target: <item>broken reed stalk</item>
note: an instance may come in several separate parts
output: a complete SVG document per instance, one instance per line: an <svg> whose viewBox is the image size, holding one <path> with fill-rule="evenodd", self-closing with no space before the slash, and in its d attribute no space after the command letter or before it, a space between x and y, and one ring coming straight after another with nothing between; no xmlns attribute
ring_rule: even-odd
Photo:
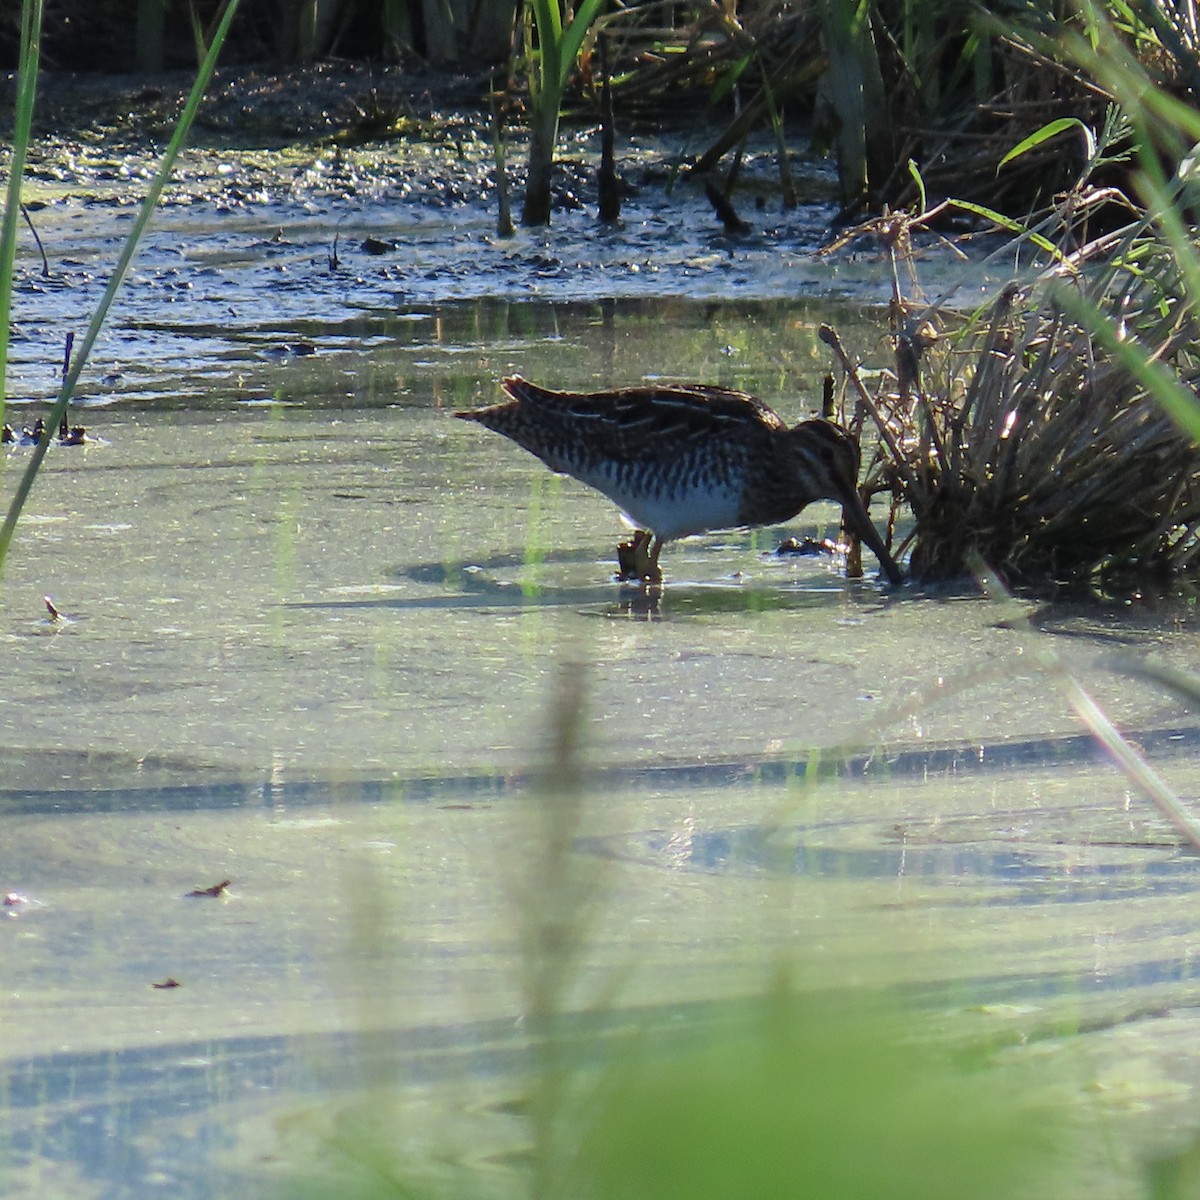
<svg viewBox="0 0 1200 1200"><path fill-rule="evenodd" d="M906 494L911 498L917 494L917 481L912 475L904 453L891 422L885 418L863 382L857 367L849 357L836 331L831 326L823 325L819 328L819 336L834 352L847 378L855 388L858 400L873 419L882 439L889 449L892 463L906 484Z"/></svg>
<svg viewBox="0 0 1200 1200"><path fill-rule="evenodd" d="M607 37L602 34L596 39L601 80L601 123L602 139L601 162L598 174L598 217L602 223L613 224L619 221L621 212L620 188L615 163L615 122L608 62Z"/></svg>
<svg viewBox="0 0 1200 1200"><path fill-rule="evenodd" d="M28 207L23 202L20 206L21 215L33 237L42 261L42 278L49 278L51 273L47 256L43 244L30 215Z"/></svg>
<svg viewBox="0 0 1200 1200"><path fill-rule="evenodd" d="M515 235L515 228L511 215L507 169L504 121L503 115L495 87L489 90L492 123L492 133L498 207L497 212L497 236L501 238L509 238Z"/></svg>

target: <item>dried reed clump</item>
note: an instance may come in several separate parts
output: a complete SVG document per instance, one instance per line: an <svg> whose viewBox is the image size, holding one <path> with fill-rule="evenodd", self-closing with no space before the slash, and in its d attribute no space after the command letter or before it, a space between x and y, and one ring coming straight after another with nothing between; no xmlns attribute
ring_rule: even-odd
<svg viewBox="0 0 1200 1200"><path fill-rule="evenodd" d="M896 341L899 387L889 396L862 399L877 417L885 442L883 474L916 519L910 547L913 578L932 580L964 575L976 555L994 569L1025 582L1078 580L1127 571L1160 576L1194 571L1200 563L1200 450L1092 330L1068 314L1074 296L1085 296L1104 314L1118 342L1134 339L1193 392L1200 379L1194 323L1174 258L1163 246L1144 245L1082 282L1059 279L1023 291L1011 285L957 333L934 341L900 311Z"/></svg>

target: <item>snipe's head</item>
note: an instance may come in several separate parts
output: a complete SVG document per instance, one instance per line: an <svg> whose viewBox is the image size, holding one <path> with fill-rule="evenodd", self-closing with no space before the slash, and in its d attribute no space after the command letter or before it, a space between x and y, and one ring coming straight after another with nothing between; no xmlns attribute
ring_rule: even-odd
<svg viewBox="0 0 1200 1200"><path fill-rule="evenodd" d="M789 432L797 487L807 494L809 500L828 499L844 504L848 493L856 492L860 461L859 447L845 430L828 420L814 419L799 424Z"/></svg>
<svg viewBox="0 0 1200 1200"><path fill-rule="evenodd" d="M903 581L903 573L891 557L882 538L871 522L857 491L860 457L858 445L845 430L830 421L816 419L801 423L789 432L797 488L807 494L808 500L829 499L842 505L845 523L874 552L890 582L897 585Z"/></svg>

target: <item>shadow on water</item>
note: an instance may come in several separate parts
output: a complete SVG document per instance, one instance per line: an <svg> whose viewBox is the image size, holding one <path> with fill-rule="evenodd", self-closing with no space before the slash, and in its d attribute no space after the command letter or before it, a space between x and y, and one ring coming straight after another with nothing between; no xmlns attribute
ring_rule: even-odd
<svg viewBox="0 0 1200 1200"><path fill-rule="evenodd" d="M467 804L500 802L526 794L541 777L525 772L388 776L356 779L341 771L336 780L296 779L273 773L266 778L218 777L226 773L182 760L131 759L114 754L0 750L0 776L55 779L53 786L0 787L0 813L15 816L65 816L75 813L147 813L249 809L269 812L320 805ZM829 778L873 786L886 781L919 783L936 778L961 779L1030 770L1044 770L1105 761L1104 753L1090 734L1005 741L985 745L908 748L885 747L854 754L819 753L808 759L765 755L754 758L674 762L668 759L593 769L585 774L589 787L599 794L687 791L697 789L785 791ZM1191 759L1200 745L1200 727L1185 725L1136 731L1133 735L1145 754L1155 759ZM760 868L762 849L749 833L744 854L736 857L746 866ZM162 780L150 786L113 786L113 778L155 776ZM699 855L693 867L714 870L717 857ZM84 788L61 783L91 776ZM203 775L219 776L211 782L194 782ZM998 819L993 809L986 819ZM813 869L798 862L797 869Z"/></svg>
<svg viewBox="0 0 1200 1200"><path fill-rule="evenodd" d="M899 599L898 595L879 588L870 580L858 584L841 579L759 579L734 575L722 578L669 580L661 585L619 582L614 575L601 582L572 584L529 580L529 558L499 554L452 566L442 562L407 564L391 572L397 582L449 589L448 594L409 596L377 595L286 603L287 609L339 611L382 609L430 609L510 607L552 608L569 607L584 615L662 620L696 618L728 614L799 611L827 607L850 597L862 612L880 609ZM595 581L604 568L590 549L556 550L539 553L535 566L583 569L558 572L559 578L578 575ZM772 565L770 554L750 558L752 566Z"/></svg>
<svg viewBox="0 0 1200 1200"><path fill-rule="evenodd" d="M692 836L684 856L674 835L653 831L637 836L623 835L586 844L590 851L651 865L716 873L775 875L781 873L842 880L892 880L936 886L952 894L938 896L939 903L953 906L1070 904L1188 894L1200 888L1200 857L1167 842L1116 847L1139 854L1137 870L1131 870L1130 861L1078 863L1065 875L1059 864L1048 862L1040 845L1029 849L999 846L984 836L976 843L859 848L804 844L804 834L792 836L785 830L755 828L705 831ZM959 901L952 896L955 887L971 891ZM996 889L984 896L979 893L981 883ZM1026 845L1030 840L1027 831L1019 840ZM828 840L832 831L823 828L822 837Z"/></svg>

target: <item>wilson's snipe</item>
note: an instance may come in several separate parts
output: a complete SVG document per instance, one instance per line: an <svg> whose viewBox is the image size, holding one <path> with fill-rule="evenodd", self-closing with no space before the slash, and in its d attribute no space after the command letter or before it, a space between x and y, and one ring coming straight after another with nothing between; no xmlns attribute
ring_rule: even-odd
<svg viewBox="0 0 1200 1200"><path fill-rule="evenodd" d="M872 549L891 583L902 583L903 576L869 518L856 490L860 452L845 430L825 419L808 420L791 429L770 407L746 393L709 385L644 386L585 394L547 390L514 375L501 383L510 400L484 409L454 413L455 417L476 421L516 442L557 472L568 474L608 496L646 532L635 536L631 547L640 557L636 573L654 582L662 579L657 560L664 542L711 530L779 523L789 520L813 500L830 499L842 505L846 524Z"/></svg>

